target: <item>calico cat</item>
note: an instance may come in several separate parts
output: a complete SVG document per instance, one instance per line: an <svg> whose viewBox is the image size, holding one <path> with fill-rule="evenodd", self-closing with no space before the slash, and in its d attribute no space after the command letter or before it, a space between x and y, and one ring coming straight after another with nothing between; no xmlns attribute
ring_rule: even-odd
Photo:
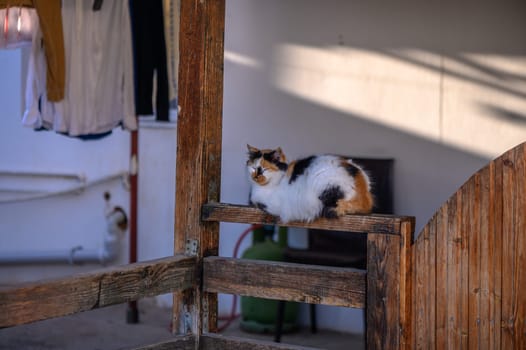
<svg viewBox="0 0 526 350"><path fill-rule="evenodd" d="M371 212L373 205L373 198L370 191L370 179L363 169L349 158L333 155L320 155L312 156L287 163L285 156L280 147L274 150L266 149L260 149L247 145L248 151L247 169L251 185L250 196L250 203L271 214L280 217L282 222L297 221L309 222L319 217L334 218L346 214L366 214Z"/></svg>

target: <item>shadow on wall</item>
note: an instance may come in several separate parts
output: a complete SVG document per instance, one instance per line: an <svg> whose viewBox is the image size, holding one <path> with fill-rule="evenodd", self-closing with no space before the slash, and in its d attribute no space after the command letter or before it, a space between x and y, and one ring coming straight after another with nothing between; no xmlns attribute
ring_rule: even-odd
<svg viewBox="0 0 526 350"><path fill-rule="evenodd" d="M396 3L343 1L255 1L233 1L227 4L224 117L223 201L245 203L249 192L244 177L245 143L271 147L281 146L290 159L313 153L326 152L343 153L366 157L395 157L395 209L397 213L417 216L417 232L440 205L473 173L493 158L526 138L526 128L523 111L526 107L525 44L521 37L526 25L520 15L526 9L526 5L515 1L483 2L475 8L452 1L434 2L401 1Z"/></svg>
<svg viewBox="0 0 526 350"><path fill-rule="evenodd" d="M526 44L524 40L526 3L513 0L478 2L476 7L451 0L419 2L415 0L386 1L310 0L229 0L227 4L223 133L222 182L221 201L246 204L248 196L248 184L245 173L246 143L262 147L281 146L289 159L316 153L328 152L366 157L391 157L395 159L395 213L416 216L418 233L430 217L471 175L493 158L526 139L526 126L523 121L526 108ZM361 314L353 314L353 310L330 309L320 313L319 324L334 329L351 332L361 329ZM231 253L237 235L221 234L221 251ZM222 231L237 233L237 229L223 224Z"/></svg>

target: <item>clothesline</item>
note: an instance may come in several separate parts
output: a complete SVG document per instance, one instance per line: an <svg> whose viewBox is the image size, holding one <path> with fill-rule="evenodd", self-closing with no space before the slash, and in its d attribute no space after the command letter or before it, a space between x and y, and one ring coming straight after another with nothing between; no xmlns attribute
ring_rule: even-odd
<svg viewBox="0 0 526 350"><path fill-rule="evenodd" d="M178 0L134 1L123 1L45 0L45 7L42 0L16 1L17 5L34 7L38 16L34 16L34 30L28 67L25 113L22 120L24 125L36 129L52 130L65 135L84 138L103 137L116 127L121 127L126 130L137 130L136 116L156 114L157 120L168 121L170 101L176 99L178 51ZM13 5L14 1L0 0L0 8ZM53 17L55 26L49 27L49 16Z"/></svg>

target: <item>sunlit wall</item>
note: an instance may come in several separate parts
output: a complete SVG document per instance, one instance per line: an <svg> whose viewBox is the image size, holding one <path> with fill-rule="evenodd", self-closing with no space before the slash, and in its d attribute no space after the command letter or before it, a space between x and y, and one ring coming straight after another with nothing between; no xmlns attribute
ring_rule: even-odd
<svg viewBox="0 0 526 350"><path fill-rule="evenodd" d="M226 202L247 203L248 189L244 168L247 143L263 147L282 147L290 159L316 153L330 152L365 157L387 157L395 159L395 211L399 214L415 215L418 231L447 198L473 173L493 158L526 139L526 20L526 3L508 0L496 2L419 1L291 0L229 0L227 4L225 71L222 200ZM338 309L321 308L321 326L350 331L362 329L360 312L349 315ZM224 224L222 228L221 253L228 256L242 227ZM289 236L292 244L305 244L299 232Z"/></svg>

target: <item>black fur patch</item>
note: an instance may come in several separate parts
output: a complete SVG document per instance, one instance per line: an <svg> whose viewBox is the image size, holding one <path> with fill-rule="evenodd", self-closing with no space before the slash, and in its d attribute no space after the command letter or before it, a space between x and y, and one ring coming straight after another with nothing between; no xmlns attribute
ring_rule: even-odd
<svg viewBox="0 0 526 350"><path fill-rule="evenodd" d="M253 152L249 151L248 154L250 163L251 162L252 162L256 159L260 158L262 156L262 152L261 151Z"/></svg>
<svg viewBox="0 0 526 350"><path fill-rule="evenodd" d="M275 163L281 171L287 171L288 167L288 164L281 162L280 163L279 161Z"/></svg>
<svg viewBox="0 0 526 350"><path fill-rule="evenodd" d="M280 170L285 171L287 170L288 166L286 163L280 162L279 157L276 157L276 151L274 151L267 153L263 154L263 158L267 161L272 163L276 165Z"/></svg>
<svg viewBox="0 0 526 350"><path fill-rule="evenodd" d="M315 157L316 156L309 156L311 157L304 158L297 161L296 162L289 181L289 184L293 183L297 178L299 176L303 174L304 174L305 170L309 167Z"/></svg>
<svg viewBox="0 0 526 350"><path fill-rule="evenodd" d="M355 165L351 163L347 162L345 162L345 168L348 173L354 178L359 173L360 169Z"/></svg>
<svg viewBox="0 0 526 350"><path fill-rule="evenodd" d="M320 214L322 217L329 218L336 218L337 214L335 210L338 200L342 199L345 195L339 186L331 186L326 189L320 194L319 198L323 205L322 210Z"/></svg>

